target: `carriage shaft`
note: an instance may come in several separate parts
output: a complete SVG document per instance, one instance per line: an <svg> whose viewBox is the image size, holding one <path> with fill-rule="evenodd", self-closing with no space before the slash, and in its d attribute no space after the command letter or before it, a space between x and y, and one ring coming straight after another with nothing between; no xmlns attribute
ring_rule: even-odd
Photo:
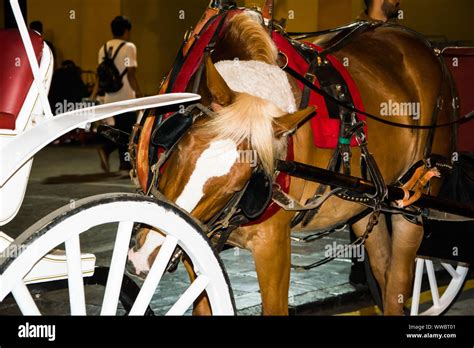
<svg viewBox="0 0 474 348"><path fill-rule="evenodd" d="M277 170L285 173L291 176L310 181L317 182L324 185L336 186L355 193L373 195L377 192L373 183L359 178L338 173L319 168L296 162L284 161L278 161L277 166ZM426 195L422 195L422 197L413 205L422 208L434 209L439 211L462 216L469 218L474 218L474 205L464 204L455 201L442 199ZM388 201L394 201L404 199L405 192L400 188L393 186L388 186Z"/></svg>

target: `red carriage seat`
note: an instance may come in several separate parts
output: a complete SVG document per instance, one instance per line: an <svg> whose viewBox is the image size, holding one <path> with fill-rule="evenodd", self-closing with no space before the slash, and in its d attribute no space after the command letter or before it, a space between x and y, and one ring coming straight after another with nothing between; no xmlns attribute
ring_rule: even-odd
<svg viewBox="0 0 474 348"><path fill-rule="evenodd" d="M27 56L19 31L11 28L6 30L0 30L0 41L1 45L0 56L0 129L15 130L16 120L21 110L27 95L33 82L33 76ZM38 62L42 61L41 60L43 49L43 40L40 35L33 31L30 31L30 35Z"/></svg>
<svg viewBox="0 0 474 348"><path fill-rule="evenodd" d="M452 48L447 48L443 51L443 55L447 63L447 65L452 73L459 93L461 109L460 112L463 116L474 109L474 47L454 47ZM472 136L474 133L474 122L469 122L462 125L459 130L459 136L458 147L460 152L474 152L474 140Z"/></svg>

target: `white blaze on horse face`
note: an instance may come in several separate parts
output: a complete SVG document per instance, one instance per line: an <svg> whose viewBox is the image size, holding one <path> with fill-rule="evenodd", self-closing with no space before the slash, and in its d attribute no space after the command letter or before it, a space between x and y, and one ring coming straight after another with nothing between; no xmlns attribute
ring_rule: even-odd
<svg viewBox="0 0 474 348"><path fill-rule="evenodd" d="M203 152L197 161L195 169L190 178L183 191L176 201L177 205L188 212L192 212L204 196L203 190L206 183L212 178L217 177L221 177L229 173L234 164L237 162L239 155L237 149L237 144L233 141L228 139L211 142L210 147Z"/></svg>
<svg viewBox="0 0 474 348"><path fill-rule="evenodd" d="M150 270L150 266L148 263L148 259L151 254L156 248L160 246L164 243L165 237L161 234L155 231L150 230L147 234L145 242L141 248L136 252L132 249L129 250L128 257L129 261L133 264L136 274L138 275L141 273L147 272Z"/></svg>
<svg viewBox="0 0 474 348"><path fill-rule="evenodd" d="M204 195L203 189L208 180L215 177L220 177L228 174L233 166L237 162L239 155L236 143L229 139L212 142L209 147L201 155L197 161L195 169L181 194L177 199L176 204L186 211L191 212L198 204ZM128 255L128 259L133 264L136 274L147 272L151 269L148 261L149 257L157 247L159 247L164 243L165 237L161 234L155 231L150 230L147 234L145 242L137 252L130 248Z"/></svg>

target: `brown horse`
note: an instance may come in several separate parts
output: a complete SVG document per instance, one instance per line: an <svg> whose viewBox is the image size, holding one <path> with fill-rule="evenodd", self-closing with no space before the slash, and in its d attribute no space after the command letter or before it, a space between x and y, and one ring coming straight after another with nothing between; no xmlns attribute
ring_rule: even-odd
<svg viewBox="0 0 474 348"><path fill-rule="evenodd" d="M312 108L294 113L293 105L299 105L301 94L294 81L285 75L287 82L277 70L277 50L266 29L253 16L243 13L231 19L227 32L206 65L206 76L201 85L203 100L215 110L216 116L198 121L185 136L171 156L160 180L159 189L164 195L204 222L220 211L233 195L245 186L252 173L251 165L237 161L239 150L257 150L261 166L273 175L275 160L286 158L286 132L293 130L312 112ZM442 78L442 70L434 53L417 37L405 31L391 27L381 27L360 35L334 55L350 62L349 69L361 92L367 112L380 115L382 103L419 103L421 111L418 121L411 117L395 117L391 120L408 125L429 124L438 98ZM295 213L281 210L270 219L258 225L240 228L231 235L229 244L251 250L254 257L263 304L263 313L267 315L286 315L288 311L291 245L290 240L290 222ZM422 239L423 228L407 221L402 216L394 215L392 219L393 232L390 236L383 216L366 243L373 272L383 292L385 314L402 315L404 303L410 296L415 256ZM394 183L417 161L423 158L423 150L428 131L397 128L369 120L369 148L375 157L387 184ZM306 123L297 130L293 137L296 161L323 168L327 167L333 151L314 148L310 124ZM364 210L363 206L334 197L327 201L308 228L323 228L344 222ZM137 245L129 252L129 259L136 267L137 273L146 272L154 260L162 239L157 231L142 230L137 236ZM314 194L318 184L297 179L292 179L289 193L303 203ZM432 153L448 156L450 152L450 129L439 129L436 134ZM138 156L138 169L147 170L147 147L149 134L143 131ZM202 314L210 313L204 296L195 305L195 313ZM358 150L354 149L352 166L354 175L361 175ZM354 232L360 236L365 230L367 218L353 225ZM449 105L453 97L447 86L442 92L445 105ZM439 117L440 123L449 121L449 107L444 107ZM292 91L295 100L285 100L288 91ZM265 91L273 84L275 94ZM234 61L235 69L231 68L229 61ZM192 268L186 264L192 278Z"/></svg>

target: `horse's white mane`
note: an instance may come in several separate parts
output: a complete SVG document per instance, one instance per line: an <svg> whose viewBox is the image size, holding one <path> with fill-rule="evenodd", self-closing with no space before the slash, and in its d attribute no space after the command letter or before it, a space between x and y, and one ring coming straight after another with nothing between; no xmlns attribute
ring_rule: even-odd
<svg viewBox="0 0 474 348"><path fill-rule="evenodd" d="M295 99L287 75L276 64L278 50L262 25L261 20L251 13L245 12L234 17L231 21L231 31L241 39L245 36L246 49L251 50L255 56L254 60L246 61L235 60L217 62L216 68L231 89L238 93L235 102L219 111L217 116L206 124L205 129L217 138L226 139L232 139L237 145L247 141L253 149L257 151L259 160L265 170L270 174L274 173L275 158L285 158L287 143L286 139L275 139L273 126L278 118L288 113L293 113L297 111Z"/></svg>
<svg viewBox="0 0 474 348"><path fill-rule="evenodd" d="M238 94L234 103L220 111L218 116L208 125L222 138L231 138L237 145L247 140L257 152L262 166L269 174L273 173L273 169L275 158L281 158L286 152L286 140L278 140L274 138L273 125L276 119L289 113L293 113L297 111L295 100L287 76L278 66L258 61L221 61L216 64L216 68L231 89Z"/></svg>
<svg viewBox="0 0 474 348"><path fill-rule="evenodd" d="M233 61L225 60L227 61L221 61L216 64L217 69L228 85L234 92L244 93L267 100L273 103L285 113L293 113L297 111L295 99L289 82L286 74L277 66L258 61L241 61L237 60Z"/></svg>

